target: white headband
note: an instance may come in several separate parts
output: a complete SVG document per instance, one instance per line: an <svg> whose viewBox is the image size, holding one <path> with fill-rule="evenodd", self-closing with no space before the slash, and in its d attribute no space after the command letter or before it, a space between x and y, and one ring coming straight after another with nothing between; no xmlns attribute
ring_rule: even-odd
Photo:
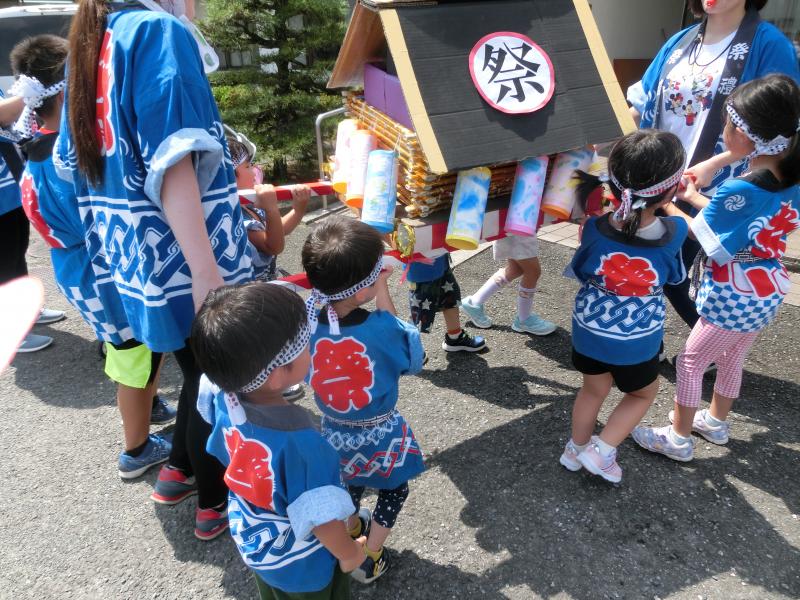
<svg viewBox="0 0 800 600"><path fill-rule="evenodd" d="M633 198L635 196L648 198L657 197L679 184L683 176L684 169L682 167L668 178L647 188L640 190L634 190L622 186L610 170L606 176L601 176L600 180L605 183L611 182L615 186L622 192L622 201L619 208L614 212L613 218L619 222L625 221L632 211L644 208L647 204L646 200L639 198L634 203Z"/></svg>
<svg viewBox="0 0 800 600"><path fill-rule="evenodd" d="M726 105L726 109L729 116L734 125L743 131L748 138L755 144L755 149L747 158L753 158L759 155L765 155L772 156L780 154L788 148L791 143L791 139L780 134L771 140L766 140L753 133L745 121L737 112L729 101ZM800 130L800 123L799 121L794 135Z"/></svg>
<svg viewBox="0 0 800 600"><path fill-rule="evenodd" d="M314 288L306 304L311 333L315 333L318 325L318 320L316 309L317 304L323 305L327 304L328 320L331 334L336 336L340 335L340 329L337 315L332 305L332 302L347 299L363 289L372 286L378 279L383 267L383 257L381 256L371 273L362 281L343 291L331 295L327 295Z"/></svg>
<svg viewBox="0 0 800 600"><path fill-rule="evenodd" d="M40 107L46 99L56 95L64 89L65 84L63 80L46 88L37 78L22 74L15 82L9 90L9 96L17 96L22 98L25 104L25 108L14 126L14 130L19 132L25 137L33 137L35 121L35 109Z"/></svg>
<svg viewBox="0 0 800 600"><path fill-rule="evenodd" d="M237 168L245 162L250 160L250 153L242 146L237 153L231 152L231 159L235 170Z"/></svg>
<svg viewBox="0 0 800 600"><path fill-rule="evenodd" d="M302 324L296 336L286 344L267 366L249 383L241 388L240 393L250 393L261 387L276 368L289 364L300 356L308 345L311 335L311 331L307 322ZM225 401L231 421L233 425L240 425L246 421L245 413L235 393L225 393Z"/></svg>

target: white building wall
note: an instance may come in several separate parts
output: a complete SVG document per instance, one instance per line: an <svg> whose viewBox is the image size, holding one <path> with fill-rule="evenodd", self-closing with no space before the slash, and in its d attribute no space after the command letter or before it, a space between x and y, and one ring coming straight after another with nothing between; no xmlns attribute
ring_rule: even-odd
<svg viewBox="0 0 800 600"><path fill-rule="evenodd" d="M594 15L609 56L612 60L619 59L648 59L654 57L667 39L680 29L686 0L590 0Z"/></svg>

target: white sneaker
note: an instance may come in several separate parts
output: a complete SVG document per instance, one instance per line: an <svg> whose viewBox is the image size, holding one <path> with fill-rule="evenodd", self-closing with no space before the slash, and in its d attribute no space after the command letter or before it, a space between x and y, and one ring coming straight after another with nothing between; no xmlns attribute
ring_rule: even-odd
<svg viewBox="0 0 800 600"><path fill-rule="evenodd" d="M692 426L692 431L700 435L708 441L717 445L725 445L729 440L729 432L730 426L728 422L724 421L721 425L717 426L710 425L706 420L707 409L703 409L695 413ZM674 410L669 411L669 421L674 424Z"/></svg>
<svg viewBox="0 0 800 600"><path fill-rule="evenodd" d="M560 464L569 470L575 472L581 470L582 466L577 458L578 454L578 451L571 438L566 445L562 454L559 460Z"/></svg>
<svg viewBox="0 0 800 600"><path fill-rule="evenodd" d="M43 308L40 312L39 316L34 324L41 325L48 324L57 322L65 318L65 312L63 311L54 310Z"/></svg>

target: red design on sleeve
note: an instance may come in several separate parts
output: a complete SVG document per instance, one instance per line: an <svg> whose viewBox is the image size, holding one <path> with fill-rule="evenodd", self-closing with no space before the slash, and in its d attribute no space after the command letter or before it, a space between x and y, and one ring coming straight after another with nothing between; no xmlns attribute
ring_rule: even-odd
<svg viewBox="0 0 800 600"><path fill-rule="evenodd" d="M30 173L25 172L20 183L23 209L29 220L34 227L40 234L48 245L52 248L65 248L64 243L55 236L53 231L44 219L40 212L38 196L33 180Z"/></svg>
<svg viewBox="0 0 800 600"><path fill-rule="evenodd" d="M225 471L224 480L230 490L255 505L270 510L274 510L273 501L273 485L274 475L271 466L271 453L268 447L258 440L245 438L239 430L234 428L224 431L225 444L230 458L230 463Z"/></svg>
<svg viewBox="0 0 800 600"><path fill-rule="evenodd" d="M800 226L800 214L790 204L786 203L781 205L780 211L770 219L766 225L755 237L751 253L755 256L762 258L781 258L786 250L786 241L784 237Z"/></svg>
<svg viewBox="0 0 800 600"><path fill-rule="evenodd" d="M347 413L352 409L359 410L367 406L372 398L369 391L374 384L374 375L372 363L366 352L366 346L351 336L338 341L327 338L320 339L315 345L312 362L313 373L310 383L315 392L324 404L341 413Z"/></svg>
<svg viewBox="0 0 800 600"><path fill-rule="evenodd" d="M618 252L602 257L600 266L595 273L603 276L604 287L611 292L623 296L643 296L652 294L657 281L657 274L649 260L644 258L638 257L633 258L624 253Z"/></svg>
<svg viewBox="0 0 800 600"><path fill-rule="evenodd" d="M112 156L115 151L115 136L112 119L112 91L114 83L112 30L106 30L101 49L98 65L97 79L96 120L96 133L101 152L105 156Z"/></svg>

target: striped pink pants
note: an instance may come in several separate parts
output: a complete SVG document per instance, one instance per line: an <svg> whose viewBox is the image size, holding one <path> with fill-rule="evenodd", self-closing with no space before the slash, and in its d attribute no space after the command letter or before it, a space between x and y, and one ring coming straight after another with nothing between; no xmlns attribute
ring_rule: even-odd
<svg viewBox="0 0 800 600"><path fill-rule="evenodd" d="M759 332L741 332L726 330L716 326L701 318L694 327L683 350L678 357L676 365L677 373L677 386L676 401L678 405L697 408L702 395L703 376L707 367L713 363L717 365L717 371L714 392L729 398L737 398L740 391L744 362L757 337Z"/></svg>

